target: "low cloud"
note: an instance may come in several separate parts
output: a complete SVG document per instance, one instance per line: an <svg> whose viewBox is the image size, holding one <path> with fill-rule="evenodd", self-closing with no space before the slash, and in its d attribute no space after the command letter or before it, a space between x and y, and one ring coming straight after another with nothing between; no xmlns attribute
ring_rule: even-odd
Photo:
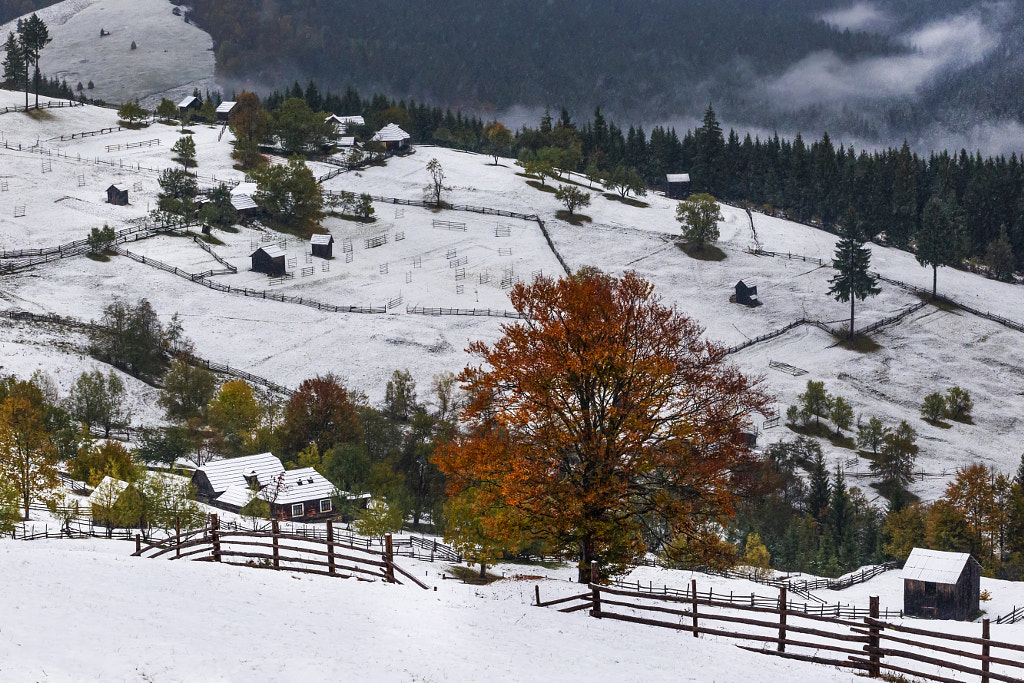
<svg viewBox="0 0 1024 683"><path fill-rule="evenodd" d="M767 98L782 108L800 108L812 105L827 104L835 105L853 102L885 99L916 94L947 71L961 69L979 62L1000 44L1000 33L987 27L977 13L969 13L931 23L898 39L914 51L904 55L848 60L831 51L814 53L793 65L786 73L765 86Z"/></svg>
<svg viewBox="0 0 1024 683"><path fill-rule="evenodd" d="M827 23L837 28L852 31L881 31L889 27L892 21L890 15L868 2L859 2L849 7L835 10L823 14L819 17Z"/></svg>

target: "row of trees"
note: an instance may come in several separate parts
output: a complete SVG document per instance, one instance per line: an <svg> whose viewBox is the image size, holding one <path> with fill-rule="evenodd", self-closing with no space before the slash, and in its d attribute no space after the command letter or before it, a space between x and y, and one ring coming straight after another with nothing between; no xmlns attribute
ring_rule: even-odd
<svg viewBox="0 0 1024 683"><path fill-rule="evenodd" d="M5 56L2 63L5 86L14 89L25 88L25 106L27 111L29 105L30 85L35 84L35 105L37 109L41 82L45 80L40 72L39 65L41 52L52 39L49 34L47 26L34 12L28 20L19 19L15 32L11 31L4 45Z"/></svg>

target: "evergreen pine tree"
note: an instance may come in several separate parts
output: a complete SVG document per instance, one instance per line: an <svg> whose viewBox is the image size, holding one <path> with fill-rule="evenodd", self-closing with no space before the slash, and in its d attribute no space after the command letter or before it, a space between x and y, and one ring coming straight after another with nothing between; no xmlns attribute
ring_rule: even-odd
<svg viewBox="0 0 1024 683"><path fill-rule="evenodd" d="M953 196L943 199L936 195L931 197L924 207L920 229L917 234L917 241L915 256L921 266L931 266L933 270L933 286L932 299L937 295L937 267L953 265L961 258L962 248L963 216Z"/></svg>
<svg viewBox="0 0 1024 683"><path fill-rule="evenodd" d="M710 103L703 118L701 127L696 130L694 139L696 152L693 164L693 181L696 190L716 195L720 190L718 181L724 154L725 143L721 127L717 120L714 110Z"/></svg>
<svg viewBox="0 0 1024 683"><path fill-rule="evenodd" d="M812 457L808 465L809 477L808 511L815 519L821 520L826 512L829 504L831 491L828 472L820 446L815 442L810 442L814 445Z"/></svg>
<svg viewBox="0 0 1024 683"><path fill-rule="evenodd" d="M831 493L829 501L828 518L830 528L835 539L839 541L845 538L851 526L853 513L851 508L849 495L846 487L844 474L841 468L836 468L835 478L831 488Z"/></svg>
<svg viewBox="0 0 1024 683"><path fill-rule="evenodd" d="M5 57L2 63L4 84L8 89L16 89L22 87L25 69L25 57L22 46L20 42L12 31L4 45Z"/></svg>
<svg viewBox="0 0 1024 683"><path fill-rule="evenodd" d="M869 272L871 251L865 246L865 242L856 212L851 207L844 215L841 227L841 238L837 244L833 265L838 272L830 281L831 286L829 292L839 302L850 302L850 321L849 338L853 340L855 327L855 299L863 300L880 292L876 277Z"/></svg>
<svg viewBox="0 0 1024 683"><path fill-rule="evenodd" d="M917 212L916 158L910 151L909 146L905 140L900 150L895 156L895 174L892 187L892 219L887 233L890 241L902 249L908 245L916 232Z"/></svg>

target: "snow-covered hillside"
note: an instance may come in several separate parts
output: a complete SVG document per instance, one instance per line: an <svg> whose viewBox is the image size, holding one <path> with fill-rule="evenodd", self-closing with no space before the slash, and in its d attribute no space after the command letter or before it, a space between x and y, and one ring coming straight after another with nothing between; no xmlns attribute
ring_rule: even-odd
<svg viewBox="0 0 1024 683"><path fill-rule="evenodd" d="M144 105L159 103L160 96L175 99L192 93L194 88L215 90L213 42L208 33L172 14L173 6L166 0L64 0L37 13L47 24L52 41L41 54L40 65L46 75L65 79L72 88L93 81L95 88L87 92L89 97L119 104L132 99L140 99ZM16 20L0 27L0 34L6 37L16 24ZM109 35L100 36L101 29Z"/></svg>
<svg viewBox="0 0 1024 683"><path fill-rule="evenodd" d="M333 372L377 402L393 369L409 368L421 388L438 372L461 370L471 358L464 352L471 340L495 341L505 320L493 317L436 317L407 312L407 307L512 308L502 280L530 281L536 274L557 275L561 269L535 222L456 211L440 212L377 202L377 224L367 225L329 218L324 224L336 238L334 260L308 257L309 244L291 237L285 241L294 278L276 286L249 270L249 253L273 235L249 229L217 235L225 244L213 248L240 272L213 278L219 283L275 292L342 306L382 306L402 300L385 314L335 313L293 304L221 293L124 257L101 263L79 257L44 264L0 279L0 294L9 307L96 320L112 297L147 297L165 320L177 311L199 354L293 387L312 375ZM570 268L592 265L616 274L633 268L656 285L659 294L705 326L709 337L730 346L806 317L841 325L849 308L826 296L831 268L814 263L757 256L748 251L755 243L746 214L725 205L720 244L728 257L722 262L695 261L679 250L673 201L651 194L644 209L605 199L597 190L586 212L594 221L577 227L554 218L560 206L552 196L529 186L509 159L494 167L489 157L423 146L409 157L390 159L385 166L340 175L324 184L328 188L410 199L421 199L429 159L439 159L453 188L449 201L540 215ZM937 497L957 466L977 460L1009 472L1019 462L1024 411L1024 334L961 311L948 312L928 306L873 335L881 349L863 354L838 348L830 335L805 326L730 356L744 371L761 376L783 413L811 379L823 380L831 393L844 396L864 419L876 414L890 425L906 418L920 433L922 476L911 489L926 499ZM91 107L48 110L40 121L19 113L0 116L0 135L9 145L38 146L34 151L1 149L0 249L40 248L78 239L106 223L118 230L142 218L155 203L157 169L174 166L170 149L180 132L164 125L62 141L59 136L116 125L115 112ZM1021 288L945 268L939 271L939 290L964 304L1021 320ZM754 213L761 248L830 260L836 238L812 228ZM969 389L975 401L974 424L941 429L921 421L918 410L922 396L954 385ZM161 237L125 245L131 252L195 273L218 267L213 259L189 239ZM211 126L194 126L202 181L243 179L230 160L230 133ZM873 246L873 265L885 276L927 287L932 274L904 252ZM902 311L920 302L916 295L884 283L880 295L858 305L858 327ZM843 465L858 485L868 488L867 466L851 451L824 444L831 463ZM727 303L739 279L757 285L763 306L753 309ZM132 204L123 208L105 204L105 190L112 182L128 185ZM769 361L781 361L808 371L800 378L769 368ZM793 436L781 426L762 433L762 442ZM464 223L465 232L438 229L435 219ZM160 145L126 148L128 143L159 139ZM383 235L388 243L374 247L366 240ZM0 105L19 96L0 91ZM82 366L82 359L68 358L68 367ZM17 206L25 206L25 217L13 217ZM32 373L28 363L20 363L17 372ZM331 167L313 163L317 175ZM20 322L18 336L31 333ZM343 252L351 241L351 261Z"/></svg>

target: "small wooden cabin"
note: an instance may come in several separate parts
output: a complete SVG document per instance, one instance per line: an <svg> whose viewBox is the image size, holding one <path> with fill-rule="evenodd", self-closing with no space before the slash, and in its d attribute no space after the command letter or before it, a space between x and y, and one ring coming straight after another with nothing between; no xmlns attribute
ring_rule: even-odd
<svg viewBox="0 0 1024 683"><path fill-rule="evenodd" d="M747 286L742 280L735 285L735 303L750 306L756 306L760 304L757 298L757 286Z"/></svg>
<svg viewBox="0 0 1024 683"><path fill-rule="evenodd" d="M178 103L179 116L183 116L190 111L198 111L201 105L199 99L194 96L188 96Z"/></svg>
<svg viewBox="0 0 1024 683"><path fill-rule="evenodd" d="M683 200L689 196L690 179L689 174L681 173L683 174L666 174L666 188L665 193L668 198Z"/></svg>
<svg viewBox="0 0 1024 683"><path fill-rule="evenodd" d="M902 573L904 581L904 613L909 616L964 621L971 621L980 611L980 584L981 566L970 554L937 551L918 548L914 548L904 566Z"/></svg>
<svg viewBox="0 0 1024 683"><path fill-rule="evenodd" d="M107 192L107 203L115 205L125 206L129 204L128 188L126 186L114 184L108 187Z"/></svg>
<svg viewBox="0 0 1024 683"><path fill-rule="evenodd" d="M224 101L216 109L217 122L227 123L231 114L237 103L234 101Z"/></svg>
<svg viewBox="0 0 1024 683"><path fill-rule="evenodd" d="M334 239L332 235L316 234L311 236L311 243L312 255L320 258L329 259L333 259L333 249Z"/></svg>
<svg viewBox="0 0 1024 683"><path fill-rule="evenodd" d="M411 136L397 125L393 123L389 123L374 135L372 139L374 141L383 143L388 152L398 152L408 148Z"/></svg>
<svg viewBox="0 0 1024 683"><path fill-rule="evenodd" d="M259 248L251 254L252 264L252 271L264 273L273 277L280 277L286 274L286 252L285 248L278 245L267 245Z"/></svg>

